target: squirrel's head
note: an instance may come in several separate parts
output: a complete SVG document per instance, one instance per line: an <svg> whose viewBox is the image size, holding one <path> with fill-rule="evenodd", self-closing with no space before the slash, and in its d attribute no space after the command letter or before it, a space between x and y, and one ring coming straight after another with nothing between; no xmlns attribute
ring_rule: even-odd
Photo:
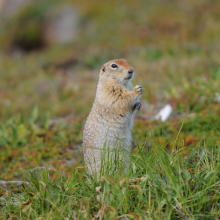
<svg viewBox="0 0 220 220"><path fill-rule="evenodd" d="M126 59L116 59L108 62L103 65L101 70L100 71L100 79L107 80L105 79L110 80L115 83L117 84L126 85L124 84L129 84L132 79L134 74L134 70L133 69Z"/></svg>

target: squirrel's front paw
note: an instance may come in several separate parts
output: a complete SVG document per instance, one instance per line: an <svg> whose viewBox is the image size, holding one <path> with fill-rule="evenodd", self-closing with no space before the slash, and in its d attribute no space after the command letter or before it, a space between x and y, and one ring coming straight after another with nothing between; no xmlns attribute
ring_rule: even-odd
<svg viewBox="0 0 220 220"><path fill-rule="evenodd" d="M134 106L134 110L140 111L138 110L140 110L142 105L141 102L137 101L139 102L136 102Z"/></svg>
<svg viewBox="0 0 220 220"><path fill-rule="evenodd" d="M140 94L138 95L142 95L143 91L143 90L142 86L138 85L137 84L134 88L135 93Z"/></svg>

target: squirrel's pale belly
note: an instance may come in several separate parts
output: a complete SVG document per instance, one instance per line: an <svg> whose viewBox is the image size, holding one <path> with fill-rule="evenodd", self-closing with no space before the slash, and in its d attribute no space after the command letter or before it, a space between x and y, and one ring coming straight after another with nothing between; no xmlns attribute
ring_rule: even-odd
<svg viewBox="0 0 220 220"><path fill-rule="evenodd" d="M104 109L104 111L93 108L90 113L90 114L87 119L84 130L83 142L83 146L85 146L97 148L101 149L103 148L105 143L107 144L110 149L112 149L118 145L114 146L116 143L121 141L122 147L127 148L130 144L131 137L132 121L132 113L127 113L123 115L118 115L113 112L108 112L107 115Z"/></svg>
<svg viewBox="0 0 220 220"><path fill-rule="evenodd" d="M96 169L96 172L99 172L101 160L102 149L106 148L113 152L117 152L119 150L123 155L123 157L128 157L131 150L130 141L131 143L131 132L132 126L133 116L131 112L127 112L126 114L122 115L117 115L114 111L108 110L104 108L100 109L95 106L94 105L87 119L84 129L83 137L84 155L86 163L89 164L88 168L90 173L94 173L94 169ZM94 159L96 162L94 165Z"/></svg>

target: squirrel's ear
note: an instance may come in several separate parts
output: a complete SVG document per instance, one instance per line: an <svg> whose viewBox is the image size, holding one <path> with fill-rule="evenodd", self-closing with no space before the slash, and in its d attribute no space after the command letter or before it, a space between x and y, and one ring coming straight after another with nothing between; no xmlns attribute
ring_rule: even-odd
<svg viewBox="0 0 220 220"><path fill-rule="evenodd" d="M105 72L105 66L102 67L102 72Z"/></svg>

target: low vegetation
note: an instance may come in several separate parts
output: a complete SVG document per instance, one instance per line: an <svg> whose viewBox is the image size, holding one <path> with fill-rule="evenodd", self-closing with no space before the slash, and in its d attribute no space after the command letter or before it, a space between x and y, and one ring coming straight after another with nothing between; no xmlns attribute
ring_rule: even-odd
<svg viewBox="0 0 220 220"><path fill-rule="evenodd" d="M29 5L6 21L1 27L0 40L0 165L0 219L154 219L219 219L220 196L219 191L220 185L219 168L220 125L219 90L220 86L219 33L220 6L218 1L142 1L114 1L110 3L102 2L77 1L53 1L53 7L74 6L80 12L78 37L68 45L45 44L41 29L48 11L51 10L51 4L41 1ZM142 109L136 116L133 132L133 148L129 172L125 175L119 172L112 175L104 175L97 181L93 180L87 181L81 145L83 126L92 105L95 93L99 70L102 64L109 60L118 57L127 59L135 69L134 85L139 84L143 86ZM172 117L164 123L154 120L154 116L166 102L173 106ZM12 181L23 181L20 186L12 184Z"/></svg>
<svg viewBox="0 0 220 220"><path fill-rule="evenodd" d="M88 180L86 175L82 171L82 166L79 166L72 170L70 174L64 177L59 170L51 172L46 170L35 172L22 172L22 176L29 184L23 184L25 188L3 191L1 193L1 217L4 219L10 218L25 219L159 219L163 218L168 219L218 219L220 214L219 207L219 202L220 198L219 191L220 186L219 171L219 146L213 145L206 146L206 140L202 140L199 144L187 153L185 148L178 148L177 144L168 154L160 142L154 142L151 148L147 149L143 146L137 146L136 151L132 155L132 161L128 175L123 175L119 173L112 176L105 175L100 178L100 181Z"/></svg>

